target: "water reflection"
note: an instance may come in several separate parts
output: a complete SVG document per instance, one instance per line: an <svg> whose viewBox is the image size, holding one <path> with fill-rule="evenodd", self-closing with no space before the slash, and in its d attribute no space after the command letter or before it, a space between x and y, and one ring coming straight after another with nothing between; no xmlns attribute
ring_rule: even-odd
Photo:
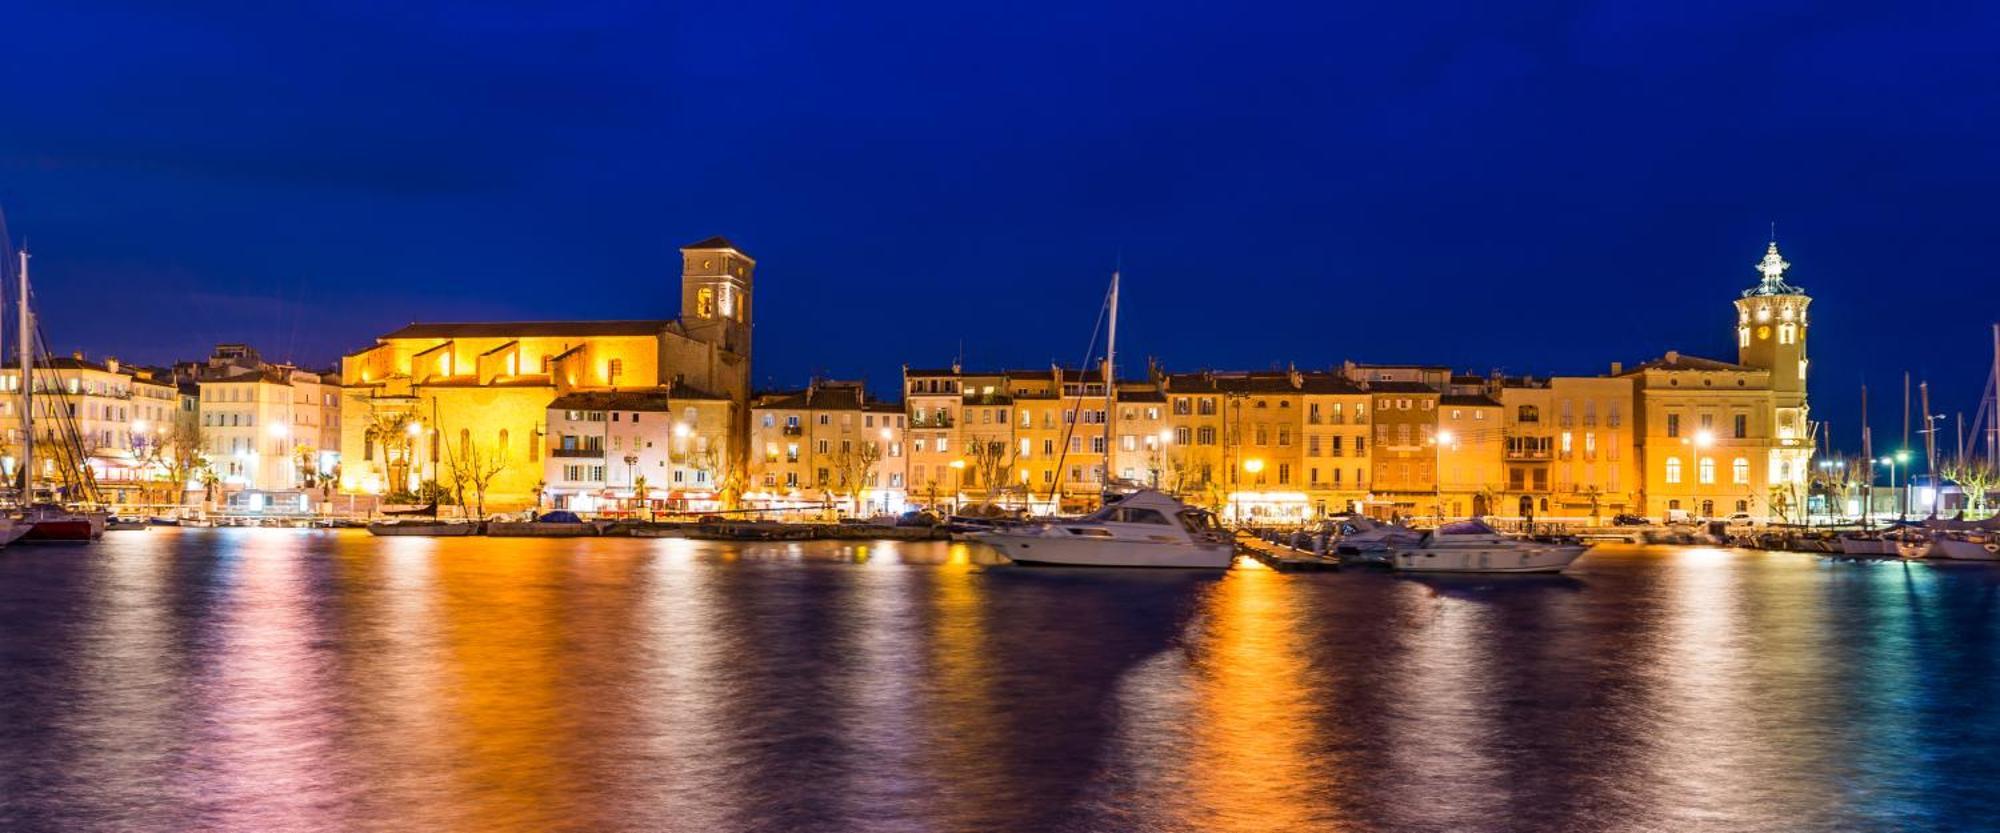
<svg viewBox="0 0 2000 833"><path fill-rule="evenodd" d="M432 540L276 530L154 530L83 549L0 552L0 830L1552 830L1976 828L2000 809L1984 773L2000 754L2000 728L1988 713L2000 688L2000 570L1833 563L1805 556L1694 549L1599 548L1568 578L1410 580L1380 573L1285 574L1247 568L1224 575L1008 568L984 547L927 543L709 543L680 540Z"/></svg>

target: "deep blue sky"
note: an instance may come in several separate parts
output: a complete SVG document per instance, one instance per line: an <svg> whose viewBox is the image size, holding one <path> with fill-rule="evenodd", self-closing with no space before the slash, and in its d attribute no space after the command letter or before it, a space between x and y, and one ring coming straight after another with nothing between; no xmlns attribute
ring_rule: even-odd
<svg viewBox="0 0 2000 833"><path fill-rule="evenodd" d="M1731 297L1750 284L1772 220L1797 282L1816 295L1814 408L1852 446L1860 383L1879 390L1878 435L1900 432L1900 373L1932 379L1943 411L1971 410L1989 361L1987 325L2000 316L1993 205L2000 178L2000 12L1983 3L1316 4L1253 8L1238 4L726 4L681 8L577 2L502 11L493 3L72 3L8 4L0 69L0 206L32 248L53 342L150 362L202 355L217 340L250 340L271 356L321 364L408 320L674 316L677 245L726 234L758 257L758 381L794 385L816 371L889 383L901 363L997 365L1079 358L1110 268L1122 254L1127 279L1120 345L1127 373L1153 354L1177 369L1403 360L1518 372L1593 372L1674 349L1731 359Z"/></svg>

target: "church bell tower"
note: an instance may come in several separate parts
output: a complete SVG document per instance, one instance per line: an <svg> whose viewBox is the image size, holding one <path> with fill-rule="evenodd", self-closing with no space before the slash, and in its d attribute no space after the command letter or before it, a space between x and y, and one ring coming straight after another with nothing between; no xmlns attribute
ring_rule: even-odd
<svg viewBox="0 0 2000 833"><path fill-rule="evenodd" d="M725 238L716 236L682 248L683 262L681 323L690 336L747 359L750 355L752 280L756 262Z"/></svg>

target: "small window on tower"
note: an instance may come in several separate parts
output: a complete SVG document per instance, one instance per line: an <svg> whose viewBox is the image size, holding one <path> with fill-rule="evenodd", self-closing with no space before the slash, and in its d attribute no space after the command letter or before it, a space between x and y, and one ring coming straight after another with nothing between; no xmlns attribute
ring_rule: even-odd
<svg viewBox="0 0 2000 833"><path fill-rule="evenodd" d="M697 295L697 308L696 313L697 317L705 318L714 317L714 298L713 289L705 287L698 290Z"/></svg>

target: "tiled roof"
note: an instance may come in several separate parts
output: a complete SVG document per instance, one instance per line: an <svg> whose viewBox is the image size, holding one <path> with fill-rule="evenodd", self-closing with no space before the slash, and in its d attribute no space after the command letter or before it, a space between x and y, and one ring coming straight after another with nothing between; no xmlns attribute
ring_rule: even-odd
<svg viewBox="0 0 2000 833"><path fill-rule="evenodd" d="M686 250L724 250L722 249L741 251L738 247L722 236L714 236L683 247Z"/></svg>
<svg viewBox="0 0 2000 833"><path fill-rule="evenodd" d="M1434 394L1438 392L1435 388L1418 382L1396 381L1374 381L1367 383L1367 391L1378 393L1419 393Z"/></svg>
<svg viewBox="0 0 2000 833"><path fill-rule="evenodd" d="M649 389L647 390L595 392L573 392L556 397L547 407L552 410L608 410L662 412L670 410L669 395L665 389Z"/></svg>
<svg viewBox="0 0 2000 833"><path fill-rule="evenodd" d="M1321 395L1362 393L1361 387L1345 377L1325 372L1299 372L1295 381L1292 373L1287 371L1213 371L1202 373L1173 374L1167 378L1168 393L1213 392L1248 394L1303 393Z"/></svg>
<svg viewBox="0 0 2000 833"><path fill-rule="evenodd" d="M829 385L800 390L759 394L752 403L752 408L806 410L858 410L862 408L861 388L851 385Z"/></svg>
<svg viewBox="0 0 2000 833"><path fill-rule="evenodd" d="M488 322L433 323L413 323L380 337L384 339L419 338L475 338L625 336L654 335L667 329L674 322L665 319L651 320Z"/></svg>
<svg viewBox="0 0 2000 833"><path fill-rule="evenodd" d="M1626 370L1625 375L1650 370L1691 371L1756 371L1758 368L1674 352L1670 352L1664 357L1646 362Z"/></svg>
<svg viewBox="0 0 2000 833"><path fill-rule="evenodd" d="M1440 397L1440 403L1446 405L1452 405L1470 407L1499 407L1500 403L1485 395L1447 394Z"/></svg>

